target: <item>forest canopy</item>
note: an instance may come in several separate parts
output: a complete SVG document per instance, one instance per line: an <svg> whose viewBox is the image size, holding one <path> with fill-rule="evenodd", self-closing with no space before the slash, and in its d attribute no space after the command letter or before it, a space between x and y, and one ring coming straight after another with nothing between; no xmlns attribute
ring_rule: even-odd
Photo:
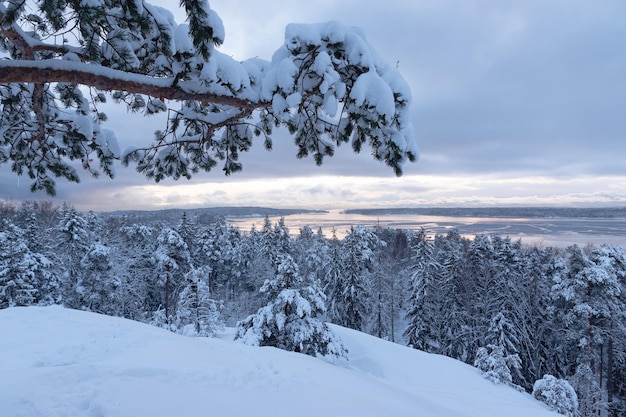
<svg viewBox="0 0 626 417"><path fill-rule="evenodd" d="M626 411L626 254L622 247L610 245L560 248L528 245L499 235L464 237L455 229L441 235L422 230L351 227L341 239L333 232L328 236L307 226L290 231L283 218L274 224L268 219L247 231L237 229L218 216L212 219L185 211L174 219L169 212L81 213L72 207L26 202L20 206L0 205L0 307L60 304L64 306L146 322L184 335L209 336L219 334L223 325L237 327L236 337L247 344L280 348L316 356L344 356L342 345L326 322L365 332L424 351L450 357L477 367L492 382L521 388L567 415L594 416L622 416Z"/></svg>

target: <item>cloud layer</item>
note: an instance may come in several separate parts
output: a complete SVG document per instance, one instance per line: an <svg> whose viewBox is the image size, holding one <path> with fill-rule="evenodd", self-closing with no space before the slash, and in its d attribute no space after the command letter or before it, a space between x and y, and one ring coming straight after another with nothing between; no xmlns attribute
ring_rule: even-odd
<svg viewBox="0 0 626 417"><path fill-rule="evenodd" d="M406 166L404 178L396 179L391 170L371 160L369 155L353 155L347 145L320 168L311 160L297 160L291 140L285 133L275 135L276 149L270 153L263 152L261 142L247 155L243 155L244 173L225 178L218 172L198 176L195 180L154 186L128 168L119 168L116 181L84 179L84 185L59 184L59 199L89 209L143 208L168 206L237 205L303 206L335 208L362 206L520 204L626 204L626 139L626 27L623 23L626 3L618 0L522 1L481 0L467 3L449 0L372 1L260 2L213 0L211 5L223 19L227 37L222 51L241 59L258 56L267 60L280 44L285 24L292 22L308 23L336 19L353 26L359 26L387 61L396 64L411 86L414 98L412 116L420 152L420 161ZM156 122L113 109L109 118L122 146L151 139ZM5 165L0 168L0 199L47 198L29 193L26 177L19 182Z"/></svg>

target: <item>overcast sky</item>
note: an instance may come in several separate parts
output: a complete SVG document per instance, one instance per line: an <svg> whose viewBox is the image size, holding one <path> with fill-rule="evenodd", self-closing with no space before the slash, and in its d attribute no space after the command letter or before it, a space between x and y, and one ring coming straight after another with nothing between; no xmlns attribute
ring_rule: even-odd
<svg viewBox="0 0 626 417"><path fill-rule="evenodd" d="M291 138L285 135L274 135L275 150L267 153L259 142L250 153L243 155L244 172L225 178L220 170L188 180L154 185L130 168L118 167L118 179L90 180L85 172L79 185L59 181L57 202L68 201L83 210L250 205L336 209L356 207L513 205L626 205L626 2L619 0L423 0L261 1L213 0L210 5L223 19L227 37L221 51L241 60L257 56L267 60L282 43L285 25L292 22L307 23L335 20L363 29L369 41L389 63L396 63L413 91L412 117L421 160L405 166L405 175L397 179L389 168L372 160L368 152L354 156L346 145L320 168L311 159L297 160ZM151 139L159 121L129 115L122 109L109 112L109 128L115 130L121 147ZM0 168L0 199L49 199L43 194L29 194L29 178L16 178L6 165ZM170 7L179 1L161 0L152 2ZM180 11L173 10L180 22L184 18Z"/></svg>

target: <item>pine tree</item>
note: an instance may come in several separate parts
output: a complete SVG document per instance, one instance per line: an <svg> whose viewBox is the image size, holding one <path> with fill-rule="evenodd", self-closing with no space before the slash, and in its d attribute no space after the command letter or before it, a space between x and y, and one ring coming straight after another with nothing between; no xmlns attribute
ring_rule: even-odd
<svg viewBox="0 0 626 417"><path fill-rule="evenodd" d="M86 222L86 226L88 234L87 246L98 242L103 242L106 240L105 233L106 229L105 222L101 215L92 211L88 211L84 216Z"/></svg>
<svg viewBox="0 0 626 417"><path fill-rule="evenodd" d="M605 354L610 336L610 329L616 318L621 327L626 309L621 299L622 286L620 282L626 269L619 272L615 269L615 264L608 255L608 250L592 250L590 254L575 245L567 249L569 256L569 273L557 281L553 287L553 297L559 301L566 327L565 334L575 357L575 370L572 381L578 395L581 413L588 414L608 412L609 393L602 388L605 383Z"/></svg>
<svg viewBox="0 0 626 417"><path fill-rule="evenodd" d="M0 12L0 38L4 58L0 62L0 163L9 163L17 175L27 174L32 180L31 189L56 193L56 176L76 183L81 179L73 164L78 161L89 174L115 177L114 160L133 165L150 180L189 178L201 171L210 171L219 166L227 175L241 171L240 153L248 151L259 135L265 148L271 149L273 128L283 126L293 135L299 159L310 155L316 164L333 155L337 146L348 141L356 153L368 145L374 158L384 162L399 176L406 161L416 161L417 151L408 115L412 93L394 66L384 63L359 30L334 22L312 25L288 25L284 44L278 48L271 62L255 58L240 62L216 50L225 40L224 24L206 0L181 0L187 23L177 24L168 10L135 0L77 1L31 0L4 2ZM168 112L168 120L149 146L131 147L122 155L113 132L103 128L108 116L100 108L108 100L146 116ZM36 65L45 59L46 66Z"/></svg>
<svg viewBox="0 0 626 417"><path fill-rule="evenodd" d="M532 383L547 374L554 375L566 375L561 373L566 357L558 352L552 352L558 338L556 334L558 327L552 314L550 291L553 276L562 273L565 263L558 252L552 248L543 249L533 246L523 253L524 270L522 278L517 283L510 283L517 286L516 293L519 301L514 306L516 313L515 323L519 340L518 350L523 366L522 371L524 382L524 387L529 391Z"/></svg>
<svg viewBox="0 0 626 417"><path fill-rule="evenodd" d="M626 397L620 393L620 389L614 381L624 381L626 357L626 254L621 247L613 245L603 245L598 248L594 248L591 255L591 260L605 274L600 274L601 282L597 284L604 286L604 295L600 293L597 297L604 298L604 302L598 304L605 309L599 313L603 318L600 324L602 331L602 342L598 356L597 364L599 375L598 382L603 392L603 399L606 403L607 410L614 415L623 414L626 410Z"/></svg>
<svg viewBox="0 0 626 417"><path fill-rule="evenodd" d="M544 341L549 346L548 350L549 352L546 360L548 365L548 373L556 377L563 378L571 376L574 371L572 364L575 363L575 349L572 348L567 329L568 328L566 313L569 307L569 303L558 293L557 288L565 282L569 273L569 268L565 258L565 253L558 253L554 250L546 250L550 253L548 259L544 266L546 270L546 275L549 280L549 287L547 292L549 299L549 304L547 309L548 327L548 334Z"/></svg>
<svg viewBox="0 0 626 417"><path fill-rule="evenodd" d="M292 254L292 239L283 217L282 216L274 226L266 215L264 223L259 235L260 254L270 262L274 269L279 261L279 259L281 254Z"/></svg>
<svg viewBox="0 0 626 417"><path fill-rule="evenodd" d="M41 228L38 222L37 214L34 202L30 201L24 201L17 211L16 216L16 225L24 230L24 237L28 246L32 251L39 252L43 249Z"/></svg>
<svg viewBox="0 0 626 417"><path fill-rule="evenodd" d="M449 232L446 236L436 235L433 239L429 238L423 229L410 240L413 253L411 260L407 318L408 322L404 335L408 345L434 353L443 354L467 362L474 352L469 353L469 345L474 333L469 312L473 305L472 295L467 293L473 289L467 287L467 278L464 274L467 269L464 264L466 256L464 246L466 242L456 231Z"/></svg>

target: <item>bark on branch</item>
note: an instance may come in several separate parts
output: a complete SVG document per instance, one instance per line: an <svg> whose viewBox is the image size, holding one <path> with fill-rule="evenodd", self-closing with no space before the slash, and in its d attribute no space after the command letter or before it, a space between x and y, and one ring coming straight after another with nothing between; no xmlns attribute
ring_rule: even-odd
<svg viewBox="0 0 626 417"><path fill-rule="evenodd" d="M208 92L194 91L185 88L185 81L179 82L177 86L173 86L174 78L157 78L144 75L125 72L95 65L77 62L53 60L20 61L14 60L0 60L0 84L17 83L64 82L87 86L106 91L122 91L174 100L195 100L244 109L254 109L264 107L269 103L252 101Z"/></svg>
<svg viewBox="0 0 626 417"><path fill-rule="evenodd" d="M30 60L35 59L34 52L32 48L20 32L20 31L14 28L4 28L0 23L0 36L6 37L16 48L23 55L24 59ZM0 11L0 22L3 20L4 16Z"/></svg>

